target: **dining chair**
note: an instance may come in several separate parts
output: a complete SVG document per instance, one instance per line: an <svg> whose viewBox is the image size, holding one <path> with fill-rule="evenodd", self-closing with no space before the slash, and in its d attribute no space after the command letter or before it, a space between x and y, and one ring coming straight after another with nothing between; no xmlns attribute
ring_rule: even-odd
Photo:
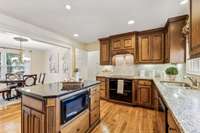
<svg viewBox="0 0 200 133"><path fill-rule="evenodd" d="M24 86L31 86L36 85L37 77L37 75L35 74L31 74L33 75L23 75L24 82Z"/></svg>
<svg viewBox="0 0 200 133"><path fill-rule="evenodd" d="M46 75L46 73L40 73L38 81L39 84L44 84L45 79Z"/></svg>

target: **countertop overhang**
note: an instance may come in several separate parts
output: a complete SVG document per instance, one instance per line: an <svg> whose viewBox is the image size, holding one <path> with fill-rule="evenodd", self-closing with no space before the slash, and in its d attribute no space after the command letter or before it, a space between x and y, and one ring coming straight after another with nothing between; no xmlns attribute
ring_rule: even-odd
<svg viewBox="0 0 200 133"><path fill-rule="evenodd" d="M59 82L47 84L41 85L37 85L29 87L20 88L16 89L23 94L21 95L25 95L33 97L39 99L53 98L59 97L76 92L82 90L87 89L100 83L99 81L84 81L83 83L83 87L76 88L72 89L67 88L67 86L65 86L64 90L63 87L63 83Z"/></svg>

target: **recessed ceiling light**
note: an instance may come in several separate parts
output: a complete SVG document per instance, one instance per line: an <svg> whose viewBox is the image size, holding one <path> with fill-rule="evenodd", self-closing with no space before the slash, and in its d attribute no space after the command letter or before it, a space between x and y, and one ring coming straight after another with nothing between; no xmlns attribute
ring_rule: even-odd
<svg viewBox="0 0 200 133"><path fill-rule="evenodd" d="M135 23L135 21L133 20L129 20L128 23L128 25L131 25Z"/></svg>
<svg viewBox="0 0 200 133"><path fill-rule="evenodd" d="M79 37L79 34L75 34L72 36L76 37Z"/></svg>
<svg viewBox="0 0 200 133"><path fill-rule="evenodd" d="M180 5L184 5L188 3L188 0L182 0L180 3Z"/></svg>
<svg viewBox="0 0 200 133"><path fill-rule="evenodd" d="M65 7L67 10L71 10L71 6L67 4L66 6L65 4Z"/></svg>

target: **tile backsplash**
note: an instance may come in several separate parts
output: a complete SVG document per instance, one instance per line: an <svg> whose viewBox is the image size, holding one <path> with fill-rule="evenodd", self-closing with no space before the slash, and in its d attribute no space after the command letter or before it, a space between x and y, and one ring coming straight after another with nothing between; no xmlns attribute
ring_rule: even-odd
<svg viewBox="0 0 200 133"><path fill-rule="evenodd" d="M102 66L99 74L105 74L122 75L135 75L139 76L142 71L145 73L145 76L155 76L153 75L162 76L160 77L166 76L165 73L165 69L172 65L175 66L172 64L152 64L136 65L129 65L123 64L125 65L117 66ZM186 73L186 72L185 64L177 64L176 67L178 68L179 72L179 77L183 77Z"/></svg>

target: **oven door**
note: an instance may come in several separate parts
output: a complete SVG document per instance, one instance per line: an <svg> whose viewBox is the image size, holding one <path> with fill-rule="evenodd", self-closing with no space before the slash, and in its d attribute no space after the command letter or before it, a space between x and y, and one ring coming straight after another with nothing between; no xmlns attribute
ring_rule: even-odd
<svg viewBox="0 0 200 133"><path fill-rule="evenodd" d="M89 100L89 92L87 91L82 93L81 93L63 100L61 102L61 124L63 124L70 120L83 111L87 108L88 108Z"/></svg>

